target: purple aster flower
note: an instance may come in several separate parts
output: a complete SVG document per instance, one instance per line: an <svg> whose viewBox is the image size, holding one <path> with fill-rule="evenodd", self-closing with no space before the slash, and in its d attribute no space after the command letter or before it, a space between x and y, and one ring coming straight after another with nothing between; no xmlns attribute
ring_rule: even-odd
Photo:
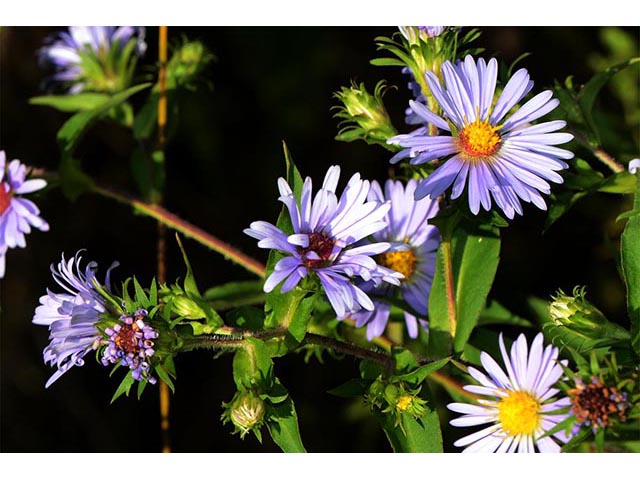
<svg viewBox="0 0 640 480"><path fill-rule="evenodd" d="M377 258L378 263L404 275L400 287L396 288L384 284L376 289L370 282L361 288L377 296L393 296L399 291L404 299L414 311L420 314L420 319L409 312L403 312L410 338L417 338L419 322L424 329L429 324L424 320L428 315L428 300L435 270L436 254L440 239L438 229L427 222L438 213L438 202L426 198L416 201L414 195L417 184L416 180L409 180L405 188L400 181L387 180L384 193L376 181L372 182L368 200L382 202L390 201L391 207L384 219L387 223L386 227L372 235L373 241L391 243L391 248ZM390 310L388 302L373 300L375 308L372 312L362 310L352 315L357 327L367 324L367 336L369 340L382 334L388 322Z"/></svg>
<svg viewBox="0 0 640 480"><path fill-rule="evenodd" d="M107 310L104 299L95 286L99 283L96 278L97 263L89 262L83 273L80 266L81 258L79 251L75 256L67 261L63 253L61 262L55 267L51 264L51 270L54 280L67 292L58 294L47 290L47 295L40 297L40 305L36 309L32 322L37 325L49 326L51 343L43 350L44 363L49 362L51 366L56 366L57 370L46 383L46 389L70 368L84 365L83 357L89 352L98 348L102 336L95 325ZM115 261L106 273L105 286L109 291L110 281L110 271L119 264Z"/></svg>
<svg viewBox="0 0 640 480"><path fill-rule="evenodd" d="M124 315L120 317L121 322L110 328L105 329L105 333L109 336L109 345L105 348L101 361L105 366L119 362L123 366L129 367L132 372L133 378L138 381L145 380L152 384L156 383L156 379L150 375L150 367L149 358L154 355L154 339L158 337L159 333L143 321L148 317L148 311L139 308L134 315Z"/></svg>
<svg viewBox="0 0 640 480"><path fill-rule="evenodd" d="M70 26L68 32L60 32L50 37L47 44L39 50L39 56L42 63L51 63L57 72L52 76L53 80L70 84L69 93L78 93L83 90L113 90L116 82L111 76L117 75L117 64L108 65L104 63L119 58L110 54L111 48L118 48L120 53L131 40L135 41L135 52L138 56L142 56L146 50L145 35L144 27L121 26L116 28L112 26ZM84 68L82 55L87 53L94 54L99 60L101 71L99 77L95 77L95 64L91 73ZM128 68L127 62L122 62L124 66Z"/></svg>
<svg viewBox="0 0 640 480"><path fill-rule="evenodd" d="M487 63L481 58L476 63L470 55L456 64L445 62L442 66L445 88L432 72L426 72L426 80L433 96L443 110L443 118L419 103L410 101L411 109L425 121L435 125L445 134L432 136L423 131L391 138L388 143L406 147L391 159L391 164L410 157L412 164L420 164L440 158L450 157L427 178L421 182L416 190L416 198L436 198L453 184L451 198L458 198L463 192L467 183L468 202L472 213L477 214L481 206L488 211L491 207L491 196L510 220L517 213L522 214L521 200L532 203L544 211L546 204L539 192L550 194L550 181L562 184L563 178L556 172L569 167L562 159L571 159L574 153L552 146L568 142L573 138L572 134L555 132L567 124L563 121L553 121L532 125L531 122L552 111L559 103L550 90L542 92L509 114L520 100L532 89L533 84L526 69L521 69L513 75L494 104L498 62L493 58Z"/></svg>
<svg viewBox="0 0 640 480"><path fill-rule="evenodd" d="M551 437L564 444L569 440L563 431L541 438L541 436L570 415L556 412L570 405L570 398L553 399L560 390L551 387L563 377L562 365L567 361L558 361L558 349L550 345L543 347L543 336L540 332L535 338L529 351L525 336L521 334L511 347L511 355L507 353L501 333L499 339L500 347L507 374L490 355L482 351L481 362L488 376L473 367L469 367L469 374L482 385L465 385L464 390L490 398L478 400L479 405L462 403L451 403L447 407L451 410L465 415L449 422L455 427L466 427L487 424L491 425L456 441L453 446L466 447L465 452L508 452L535 453L534 442L538 452L560 452L560 447Z"/></svg>
<svg viewBox="0 0 640 480"><path fill-rule="evenodd" d="M26 247L25 234L31 233L31 227L44 231L49 231L49 224L39 216L41 210L31 201L18 196L40 190L48 184L42 179L32 179L26 180L27 172L27 167L15 158L6 166L6 156L4 151L0 151L0 279L4 277L5 269L5 256L8 249L18 247L22 248Z"/></svg>
<svg viewBox="0 0 640 480"><path fill-rule="evenodd" d="M312 180L307 176L303 186L299 204L290 187L282 177L278 181L281 201L287 206L290 215L294 234L288 235L270 223L262 221L254 222L243 232L259 240L258 247L278 250L288 254L275 265L274 271L265 282L264 291L269 293L282 281L281 294L290 291L311 272L317 275L338 318L344 318L346 314L362 309L373 310L374 306L370 298L352 282L352 277L359 277L366 281L372 280L377 284L383 281L398 285L401 275L379 265L370 257L385 252L391 245L385 241L358 246L353 244L386 227L386 223L383 219L390 207L389 203L367 200L370 184L356 173L352 177L339 199L335 193L340 173L339 166L332 166L327 173L322 187L312 199Z"/></svg>

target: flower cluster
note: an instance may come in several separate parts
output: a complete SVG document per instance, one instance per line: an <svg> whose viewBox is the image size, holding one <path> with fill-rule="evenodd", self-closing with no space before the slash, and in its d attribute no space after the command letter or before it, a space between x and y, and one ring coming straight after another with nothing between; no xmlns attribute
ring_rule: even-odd
<svg viewBox="0 0 640 480"><path fill-rule="evenodd" d="M414 194L417 184L416 180L407 181L406 189L400 181L387 180L384 191L376 181L372 182L369 201L389 202L391 207L384 218L388 225L372 235L374 242L390 242L391 248L377 257L378 263L403 275L399 288L388 284L383 284L376 287L373 282L368 282L362 286L364 291L373 294L378 298L394 296L398 290L404 299L414 311L420 315L420 322L424 328L428 314L428 300L435 269L436 253L440 239L438 229L428 223L438 212L438 203L427 198L415 201ZM374 300L375 309L371 311L361 311L351 315L358 328L367 324L367 337L371 339L382 334L388 322L390 311L389 303L379 300ZM412 313L405 310L404 314L409 336L415 338L418 334L418 318Z"/></svg>
<svg viewBox="0 0 640 480"><path fill-rule="evenodd" d="M288 255L278 261L273 272L265 282L264 291L269 292L282 282L281 293L290 291L311 272L317 276L339 319L362 308L370 311L374 310L374 304L366 293L352 282L352 277L359 277L364 280L379 285L382 281L398 285L402 275L378 264L370 257L386 252L391 245L387 242L368 243L356 247L357 242L383 229L387 225L383 219L390 208L390 204L367 200L371 184L356 174L352 176L339 199L335 193L340 174L340 167L332 166L327 173L321 188L312 199L312 181L308 176L303 185L299 204L290 187L282 177L279 181L280 199L288 209L294 233L289 235L270 223L262 221L253 222L245 233L259 240L258 246L283 252Z"/></svg>
<svg viewBox="0 0 640 480"><path fill-rule="evenodd" d="M150 375L150 367L149 358L154 355L154 341L158 336L158 332L144 322L149 313L143 309L138 309L134 315L125 314L120 317L120 322L112 327L105 329L109 343L103 352L101 362L105 366L119 362L123 366L127 366L132 372L133 378L138 381L145 380L152 384L156 384L156 379Z"/></svg>
<svg viewBox="0 0 640 480"><path fill-rule="evenodd" d="M481 360L488 376L473 367L469 367L469 374L482 385L464 386L466 391L491 398L478 400L479 405L452 403L448 405L448 409L465 415L451 421L451 426L466 427L491 423L488 427L457 440L453 445L465 448L464 452L511 452L534 453L534 443L539 452L558 452L561 448L550 436L542 437L544 433L550 430L570 414L556 412L570 404L569 397L554 398L560 391L552 386L563 376L562 361L558 361L558 349L550 345L543 349L543 336L540 332L535 338L529 351L525 336L521 334L513 344L509 356L500 333L499 342L506 373L490 355L482 351ZM565 443L569 438L562 430L552 435L558 442Z"/></svg>
<svg viewBox="0 0 640 480"><path fill-rule="evenodd" d="M565 126L565 121L552 121L534 125L530 124L553 110L559 103L550 90L538 94L518 109L512 112L513 108L531 91L533 84L526 69L519 69L507 83L494 104L497 76L497 61L493 58L488 62L468 56L464 60L455 64L448 61L441 66L444 82L444 88L434 72L426 72L426 80L432 94L443 112L444 118L418 102L410 101L410 107L424 122L435 125L443 134L429 135L425 128L389 139L389 143L405 147L390 160L392 164L408 157L413 165L450 157L430 175L418 185L415 195L417 199L428 196L434 200L453 184L451 199L459 198L467 187L468 203L472 213L477 214L481 206L487 211L491 209L492 198L508 218L512 219L515 213L522 214L521 200L532 203L541 209L546 209L546 204L539 192L550 194L549 181L562 183L562 177L556 172L569 166L562 160L572 158L574 153L553 146L570 141L574 137L567 133L553 133Z"/></svg>
<svg viewBox="0 0 640 480"><path fill-rule="evenodd" d="M71 26L68 31L58 33L48 39L48 44L39 50L40 62L52 64L56 71L51 79L69 86L69 93L75 94L84 91L114 92L127 87L130 82L136 56L142 56L146 50L145 29L141 27L122 26L117 28L112 26Z"/></svg>
<svg viewBox="0 0 640 480"><path fill-rule="evenodd" d="M43 189L47 184L43 179L27 179L27 167L15 158L7 166L5 152L0 150L0 279L4 277L5 271L6 253L9 248L24 248L26 244L25 235L31 233L31 227L44 231L49 231L49 224L40 217L40 210L32 201L17 195L23 195Z"/></svg>
<svg viewBox="0 0 640 480"><path fill-rule="evenodd" d="M93 262L88 263L83 273L80 266L82 257L79 252L67 261L63 256L57 267L50 265L54 280L68 293L54 293L48 290L46 295L40 297L40 306L36 308L32 322L37 325L49 326L50 343L43 352L44 361L57 368L46 384L47 388L73 366L82 366L84 362L83 358L89 352L99 347L102 336L96 325L107 311L106 302L98 288L99 284L96 278L97 263ZM110 291L110 271L118 265L115 261L106 273L105 290Z"/></svg>

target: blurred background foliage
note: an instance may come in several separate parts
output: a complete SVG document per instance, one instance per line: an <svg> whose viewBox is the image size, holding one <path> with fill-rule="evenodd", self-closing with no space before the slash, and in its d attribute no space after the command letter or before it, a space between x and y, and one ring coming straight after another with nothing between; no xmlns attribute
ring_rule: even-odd
<svg viewBox="0 0 640 480"><path fill-rule="evenodd" d="M169 28L170 40L177 44L181 36L202 41L217 58L196 91L181 95L168 149L165 203L168 209L264 262L267 256L241 231L254 219L275 220L279 211L275 180L285 172L281 141L285 139L300 171L319 183L330 164L341 164L344 180L359 170L365 178L385 180L390 154L381 147L333 141L339 129L330 109L336 103L332 93L353 81L365 83L370 91L382 77L399 88L388 92L384 99L398 131L409 132L401 120L410 95L400 69L373 67L368 61L376 56L374 37L393 34L394 27L312 28L241 27ZM108 371L94 362L75 368L46 392L43 385L51 372L41 361L49 332L30 323L44 289L54 287L48 268L64 252L69 255L85 247L85 258L97 260L103 273L114 259L121 263L114 276L117 281L134 274L146 284L155 275L155 223L108 199L86 194L71 204L57 188L36 199L52 231L31 233L27 248L9 251L6 277L0 284L0 450L6 452L159 451L161 447L157 392L149 388L140 401L124 397L109 406L109 400L120 379L108 377ZM504 231L500 264L491 296L517 314L528 319L527 296L547 298L559 288L569 291L577 284L587 286L589 298L610 319L628 328L624 286L618 273L618 245L623 223L614 219L631 206L620 196L594 194L584 199L542 234L546 214L530 207ZM538 91L572 75L575 86L586 82L594 73L638 54L638 29L557 27L549 28L486 27L476 45L485 48L484 57L496 56L508 65L525 52L532 53L518 65L528 68ZM352 358L338 359L325 354L323 366L313 357L307 365L299 355L276 360L276 371L296 402L303 442L311 452L354 452L391 451L382 431L362 403L334 397L325 392L358 374L357 362ZM9 156L34 166L55 170L59 160L54 134L68 116L52 109L27 104L29 98L39 94L46 72L38 65L36 51L56 28L0 28L0 146ZM250 437L243 442L220 422L221 404L234 394L230 355L213 360L210 352L187 353L176 359L178 378L176 394L172 397L171 432L174 452L279 451L266 435L263 447ZM638 104L638 66L616 75L599 98L596 108L605 151L626 158L638 152L640 112ZM130 192L136 191L127 159L133 141L125 129L104 121L89 132L76 150L84 168L99 184ZM185 243L200 286L207 287L233 280L253 279L252 275L188 239ZM148 51L139 66L139 82L153 77L158 29L147 29ZM168 255L168 280L183 275L182 258L175 242L170 241ZM446 449L452 450L450 428L443 422ZM606 171L590 157L593 168Z"/></svg>

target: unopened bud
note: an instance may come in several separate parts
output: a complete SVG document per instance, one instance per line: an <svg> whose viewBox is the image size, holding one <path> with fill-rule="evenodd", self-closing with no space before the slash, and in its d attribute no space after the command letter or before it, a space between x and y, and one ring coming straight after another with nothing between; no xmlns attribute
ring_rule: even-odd
<svg viewBox="0 0 640 480"><path fill-rule="evenodd" d="M167 73L169 82L178 85L188 85L192 83L214 57L201 42L194 41L192 42L186 42L175 51L167 65Z"/></svg>
<svg viewBox="0 0 640 480"><path fill-rule="evenodd" d="M187 319L199 319L206 318L206 315L203 309L193 300L184 295L181 295L173 297L173 311L178 315Z"/></svg>
<svg viewBox="0 0 640 480"><path fill-rule="evenodd" d="M227 409L223 415L223 419L225 422L230 420L236 428L242 438L251 430L259 431L264 419L264 403L258 395L250 391L237 392L231 402L224 405Z"/></svg>
<svg viewBox="0 0 640 480"><path fill-rule="evenodd" d="M551 319L556 325L564 327L594 340L625 340L629 339L629 333L623 328L613 323L609 322L603 313L585 299L585 288L575 287L572 296L567 295L560 289L549 306L549 312Z"/></svg>
<svg viewBox="0 0 640 480"><path fill-rule="evenodd" d="M342 128L336 137L337 140L349 142L360 139L370 144L377 143L387 147L386 141L397 133L392 124L382 100L386 88L386 84L382 81L377 84L373 96L368 92L363 84L358 85L354 83L348 88L343 86L340 92L336 92L334 96L344 105L336 107L338 111L335 116L344 120L339 124Z"/></svg>

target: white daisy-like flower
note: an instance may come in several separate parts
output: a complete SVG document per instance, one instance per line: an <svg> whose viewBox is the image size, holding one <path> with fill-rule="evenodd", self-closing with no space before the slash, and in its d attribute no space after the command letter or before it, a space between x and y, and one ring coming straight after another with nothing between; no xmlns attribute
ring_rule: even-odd
<svg viewBox="0 0 640 480"><path fill-rule="evenodd" d="M501 333L498 340L507 374L492 357L485 352L481 353L481 362L488 375L470 366L469 374L482 385L465 385L464 390L490 398L478 400L479 405L462 403L452 403L447 406L450 410L464 415L451 421L451 426L466 427L488 424L492 424L453 443L457 447L466 447L464 452L500 453L504 452L533 453L537 451L543 453L560 452L560 446L554 439L564 444L569 440L563 431L541 438L543 434L568 417L569 413L558 413L557 411L570 405L569 397L555 398L559 391L552 386L564 375L558 358L559 350L551 345L543 347L543 336L540 332L535 338L529 351L525 336L521 334L512 346L508 355Z"/></svg>

